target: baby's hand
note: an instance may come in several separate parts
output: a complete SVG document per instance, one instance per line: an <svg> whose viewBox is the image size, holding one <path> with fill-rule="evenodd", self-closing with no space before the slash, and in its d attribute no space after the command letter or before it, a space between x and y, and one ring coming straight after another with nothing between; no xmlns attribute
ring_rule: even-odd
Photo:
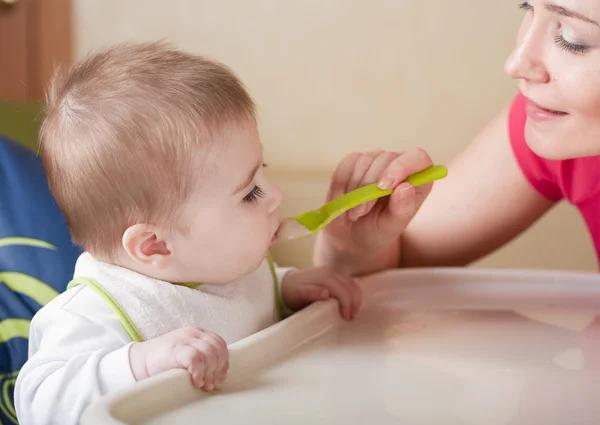
<svg viewBox="0 0 600 425"><path fill-rule="evenodd" d="M299 310L316 301L327 300L332 297L337 299L340 305L341 316L348 320L352 320L356 315L362 301L362 291L352 278L343 275L337 272L333 268L327 267L319 267L303 270L290 271L285 277L282 286L282 295L283 301L287 307L295 311Z"/></svg>
<svg viewBox="0 0 600 425"><path fill-rule="evenodd" d="M138 381L172 369L186 369L191 375L192 383L195 387L210 391L221 388L229 366L229 355L226 342L220 336L202 329L193 327L181 328L156 338L140 343L133 344L129 355L131 368L135 377Z"/></svg>

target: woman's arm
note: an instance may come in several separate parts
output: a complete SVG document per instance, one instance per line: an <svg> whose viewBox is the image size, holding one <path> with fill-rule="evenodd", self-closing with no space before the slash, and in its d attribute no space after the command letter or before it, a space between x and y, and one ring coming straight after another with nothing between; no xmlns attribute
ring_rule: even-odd
<svg viewBox="0 0 600 425"><path fill-rule="evenodd" d="M542 196L529 184L518 165L510 144L508 129L508 108L501 113L481 132L470 146L452 162L447 178L437 183L433 191L401 237L401 266L452 266L465 265L486 255L507 243L520 234L551 208L553 202Z"/></svg>
<svg viewBox="0 0 600 425"><path fill-rule="evenodd" d="M386 201L370 205L362 212L358 208L336 224L330 226L318 235L314 259L316 264L330 264L354 275L366 274L394 267L435 266L457 266L467 264L480 258L508 242L528 227L547 211L554 204L531 187L522 173L512 151L509 137L508 122L509 107L500 113L450 165L448 176L435 184L430 194L427 186L401 191L404 185L396 183L394 192ZM404 180L411 173L427 167L432 161L421 160L410 152L389 159L386 163L378 162L381 152L371 163L362 183L366 184L391 174L397 182ZM332 181L340 180L341 176L354 174L340 169L335 173ZM354 171L359 167L360 158L355 160Z"/></svg>

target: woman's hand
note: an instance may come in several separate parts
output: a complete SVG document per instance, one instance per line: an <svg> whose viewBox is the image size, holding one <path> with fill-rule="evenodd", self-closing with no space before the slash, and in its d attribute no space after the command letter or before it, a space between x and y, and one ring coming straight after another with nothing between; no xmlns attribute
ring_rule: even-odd
<svg viewBox="0 0 600 425"><path fill-rule="evenodd" d="M355 189L377 181L381 189L394 189L390 196L363 204L342 215L327 226L317 237L314 258L315 265L330 265L347 274L358 275L398 266L400 251L400 236L431 190L431 184L415 187L408 183L402 183L408 176L431 166L432 161L427 153L420 149L416 149L403 153L381 151L366 153L354 153L345 157L334 172L327 197L329 201Z"/></svg>

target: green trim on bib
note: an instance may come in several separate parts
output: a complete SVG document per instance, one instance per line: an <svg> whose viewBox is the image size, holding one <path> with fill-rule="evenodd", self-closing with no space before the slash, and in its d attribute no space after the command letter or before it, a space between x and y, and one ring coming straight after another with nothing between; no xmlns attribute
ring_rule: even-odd
<svg viewBox="0 0 600 425"><path fill-rule="evenodd" d="M187 287L185 288L195 289L202 285L202 283L173 283L173 281L171 284L176 286Z"/></svg>
<svg viewBox="0 0 600 425"><path fill-rule="evenodd" d="M272 276L274 285L275 299L277 318L280 322L282 319L282 304L279 289L279 284L275 268L274 262L271 256L270 252L267 252L267 260Z"/></svg>
<svg viewBox="0 0 600 425"><path fill-rule="evenodd" d="M144 342L143 338L129 317L115 299L96 281L90 278L83 277L79 277L73 279L67 286L67 290L80 285L83 285L91 289L99 295L109 306L113 311L129 336L135 342ZM267 260L272 277L274 286L275 302L275 306L278 320L282 320L282 306L279 288L279 284L273 260L269 252L267 255ZM194 289L202 285L202 283L180 283L175 285Z"/></svg>
<svg viewBox="0 0 600 425"><path fill-rule="evenodd" d="M142 342L144 341L134 324L114 298L97 282L92 279L83 277L79 277L72 280L67 286L67 290L82 284L93 290L109 305L125 329L130 338L135 342Z"/></svg>
<svg viewBox="0 0 600 425"><path fill-rule="evenodd" d="M278 320L282 320L282 303L280 297L279 284L275 268L274 262L269 251L266 257L270 269L274 285L275 296L276 310ZM195 289L202 285L202 283L172 283L173 285L185 287L192 289Z"/></svg>

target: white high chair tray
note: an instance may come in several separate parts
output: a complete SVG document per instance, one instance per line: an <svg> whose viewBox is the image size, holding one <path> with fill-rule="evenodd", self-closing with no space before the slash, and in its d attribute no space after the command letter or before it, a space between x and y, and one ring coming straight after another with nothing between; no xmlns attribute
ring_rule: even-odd
<svg viewBox="0 0 600 425"><path fill-rule="evenodd" d="M423 425L600 425L600 319L595 321L596 312L600 317L600 274L588 273L482 270L474 269L423 269L391 271L367 278L360 283L364 291L364 306L355 322L347 323L340 318L336 301L315 304L274 326L230 346L231 363L228 378L222 391L213 395L193 389L186 372L172 371L140 383L127 391L104 398L87 410L82 423L86 425L185 425L201 423L234 424L323 424L364 425L368 423Z"/></svg>

